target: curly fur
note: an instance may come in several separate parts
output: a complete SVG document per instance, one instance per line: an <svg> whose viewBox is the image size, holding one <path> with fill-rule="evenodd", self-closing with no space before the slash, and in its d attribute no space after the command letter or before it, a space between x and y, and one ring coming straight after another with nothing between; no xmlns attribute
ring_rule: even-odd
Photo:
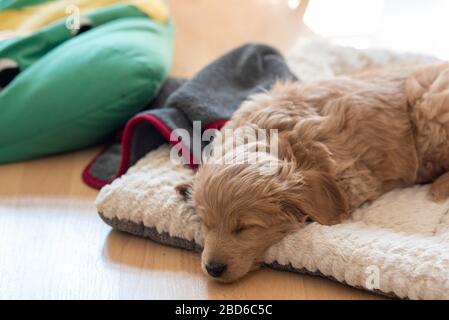
<svg viewBox="0 0 449 320"><path fill-rule="evenodd" d="M260 175L260 169L268 158L252 163L219 164L208 160L199 170L193 184L192 196L193 202L202 220L205 233L205 248L202 255L203 267L212 262L220 262L228 267L218 279L222 281L236 280L258 266L266 249L303 224L308 217L322 224L332 225L343 221L353 210L393 189L433 182L431 192L435 200L444 200L449 194L449 65L440 63L426 66L378 70L349 77L342 77L304 84L299 82L279 83L269 92L256 95L244 103L225 127L235 129L253 126L258 128L279 130L278 148L279 152L278 171L272 175ZM212 160L226 156L233 148L225 149L224 154L213 155Z"/></svg>

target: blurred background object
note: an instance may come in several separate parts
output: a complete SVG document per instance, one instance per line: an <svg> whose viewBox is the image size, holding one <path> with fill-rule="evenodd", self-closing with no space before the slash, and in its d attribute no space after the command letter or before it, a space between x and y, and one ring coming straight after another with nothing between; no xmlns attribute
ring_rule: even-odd
<svg viewBox="0 0 449 320"><path fill-rule="evenodd" d="M449 59L449 45L446 40L449 27L449 1L445 0L362 0L310 0L304 18L305 25L318 35L331 39L336 43L361 48L375 47L392 49L399 51L412 51L435 55L443 59Z"/></svg>
<svg viewBox="0 0 449 320"><path fill-rule="evenodd" d="M278 48L286 53L299 36L309 32L304 26L302 19L308 0L228 0L224 1L212 0L196 0L192 1L176 0L166 0L176 27L176 46L174 56L174 64L172 73L177 76L189 77L218 56L246 42L261 42Z"/></svg>

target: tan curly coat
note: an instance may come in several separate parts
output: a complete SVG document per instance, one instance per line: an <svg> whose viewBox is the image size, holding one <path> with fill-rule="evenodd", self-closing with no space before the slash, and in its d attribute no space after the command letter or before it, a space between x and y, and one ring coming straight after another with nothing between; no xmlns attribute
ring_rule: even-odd
<svg viewBox="0 0 449 320"><path fill-rule="evenodd" d="M263 161L253 164L235 164L223 165L207 162L200 168L193 183L192 200L203 222L205 234L205 246L202 256L202 267L217 280L234 281L258 266L267 248L301 226L308 217L322 224L331 225L343 221L357 207L395 188L402 188L416 184L433 183L431 190L433 198L438 201L449 197L449 63L425 66L373 71L363 74L304 84L299 82L279 83L269 92L257 94L243 104L225 127L233 129L254 126L264 129L279 129L279 169L276 175L261 175L259 171ZM219 272L211 271L212 266L222 266ZM177 189L184 190L188 186L184 185Z"/></svg>

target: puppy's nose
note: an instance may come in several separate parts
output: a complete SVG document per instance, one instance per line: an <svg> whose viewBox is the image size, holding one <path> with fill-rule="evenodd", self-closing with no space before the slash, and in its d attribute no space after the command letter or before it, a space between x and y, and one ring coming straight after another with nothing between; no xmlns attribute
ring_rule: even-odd
<svg viewBox="0 0 449 320"><path fill-rule="evenodd" d="M226 271L227 267L225 264L217 262L211 262L205 265L208 274L211 275L213 277L219 277Z"/></svg>

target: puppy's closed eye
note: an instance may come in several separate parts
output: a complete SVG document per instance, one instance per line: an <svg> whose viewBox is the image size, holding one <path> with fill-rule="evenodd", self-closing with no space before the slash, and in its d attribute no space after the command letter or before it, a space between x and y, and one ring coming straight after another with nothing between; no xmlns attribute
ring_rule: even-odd
<svg viewBox="0 0 449 320"><path fill-rule="evenodd" d="M256 228L256 226L246 225L242 225L237 227L232 231L232 233L237 235L242 233L246 231L252 230L252 229Z"/></svg>
<svg viewBox="0 0 449 320"><path fill-rule="evenodd" d="M241 226L240 226L236 228L231 232L234 234L239 234L245 230L245 227Z"/></svg>

